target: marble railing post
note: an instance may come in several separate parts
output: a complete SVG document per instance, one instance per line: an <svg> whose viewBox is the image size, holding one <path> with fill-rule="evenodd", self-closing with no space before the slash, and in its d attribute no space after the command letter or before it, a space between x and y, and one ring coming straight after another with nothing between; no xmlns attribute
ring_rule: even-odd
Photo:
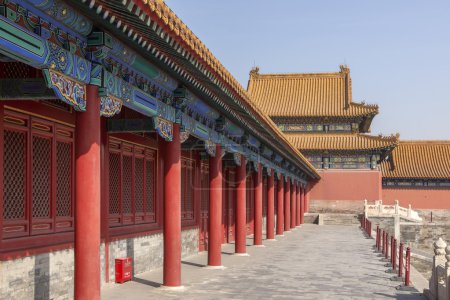
<svg viewBox="0 0 450 300"><path fill-rule="evenodd" d="M441 237L433 244L435 256L433 258L432 274L429 283L429 293L428 298L431 300L436 300L445 299L440 297L439 292L440 289L439 284L440 280L439 267L441 267L447 262L445 257L447 244Z"/></svg>
<svg viewBox="0 0 450 300"><path fill-rule="evenodd" d="M446 288L446 298L444 299L450 299L450 245L446 245L448 246L445 248L446 256L445 254L446 260L447 260L445 265L446 271L445 273L446 277L446 282L445 280Z"/></svg>

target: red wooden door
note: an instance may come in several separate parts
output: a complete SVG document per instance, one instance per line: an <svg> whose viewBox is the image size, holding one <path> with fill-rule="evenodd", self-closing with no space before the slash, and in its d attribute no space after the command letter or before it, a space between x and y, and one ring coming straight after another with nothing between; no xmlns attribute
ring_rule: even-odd
<svg viewBox="0 0 450 300"><path fill-rule="evenodd" d="M209 215L209 167L207 163L201 163L201 189L200 193L201 197L200 213L199 236L199 252L208 250L208 237Z"/></svg>
<svg viewBox="0 0 450 300"><path fill-rule="evenodd" d="M225 172L224 181L224 185L223 210L224 239L224 242L229 243L235 241L235 217L234 213L235 207L235 173L233 169L227 168Z"/></svg>

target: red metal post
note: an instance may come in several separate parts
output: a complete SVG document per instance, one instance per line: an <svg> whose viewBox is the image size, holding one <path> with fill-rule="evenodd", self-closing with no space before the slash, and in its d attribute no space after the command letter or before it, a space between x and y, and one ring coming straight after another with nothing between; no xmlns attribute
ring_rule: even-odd
<svg viewBox="0 0 450 300"><path fill-rule="evenodd" d="M274 239L274 172L272 169L271 172L269 176L268 175L267 194L268 192L267 199L268 203L267 204L267 214L266 227L267 225L266 231L267 239Z"/></svg>
<svg viewBox="0 0 450 300"><path fill-rule="evenodd" d="M181 195L181 165L180 124L173 124L173 139L170 143L160 138L160 147L163 158L164 170L164 214L164 230L163 234L164 240L164 244L163 285L173 287L181 285Z"/></svg>
<svg viewBox="0 0 450 300"><path fill-rule="evenodd" d="M399 252L399 256L398 277L402 277L403 275L403 249L404 247L403 243L400 243Z"/></svg>
<svg viewBox="0 0 450 300"><path fill-rule="evenodd" d="M254 245L262 245L262 168L261 164L258 164L258 169L255 173L255 178L254 185L255 183L254 212L255 216L254 223Z"/></svg>
<svg viewBox="0 0 450 300"><path fill-rule="evenodd" d="M246 190L246 161L245 157L241 154L241 165L236 167L236 219L235 248L235 252L239 254L246 254Z"/></svg>
<svg viewBox="0 0 450 300"><path fill-rule="evenodd" d="M410 284L410 249L411 248L407 247L406 252L405 269L405 286L409 286Z"/></svg>
<svg viewBox="0 0 450 300"><path fill-rule="evenodd" d="M285 184L285 194L284 201L285 205L284 210L284 231L290 231L290 212L291 192L291 182L290 178L287 178L287 180Z"/></svg>
<svg viewBox="0 0 450 300"><path fill-rule="evenodd" d="M385 258L388 259L389 257L389 236L387 232L386 235L386 243Z"/></svg>
<svg viewBox="0 0 450 300"><path fill-rule="evenodd" d="M279 235L283 235L284 221L284 182L283 175L281 175L279 181L278 179L277 188L277 207L276 234Z"/></svg>
<svg viewBox="0 0 450 300"><path fill-rule="evenodd" d="M381 226L377 225L377 235L375 241L375 247L376 247L378 251L380 251L379 244L378 245L379 240L378 240L380 236L380 227Z"/></svg>
<svg viewBox="0 0 450 300"><path fill-rule="evenodd" d="M385 232L386 231L382 230L382 237L381 235L382 243L381 247L382 251L382 254L384 254L385 248Z"/></svg>
<svg viewBox="0 0 450 300"><path fill-rule="evenodd" d="M393 255L393 262L392 267L394 271L396 270L397 258L397 239L394 238Z"/></svg>
<svg viewBox="0 0 450 300"><path fill-rule="evenodd" d="M221 266L221 245L223 236L222 227L222 206L223 186L222 164L221 145L217 143L215 157L210 157L209 162L209 178L210 182L209 197L209 225L208 248L208 266Z"/></svg>
<svg viewBox="0 0 450 300"><path fill-rule="evenodd" d="M91 299L95 300L100 299L100 229L101 223L100 216L101 198L100 169L101 163L100 152L101 138L100 115L100 99L98 95L98 87L93 85L88 85L86 89L87 105L86 112L76 112L76 142L75 146L76 160L76 180L75 184L76 196L75 214L76 218L75 223L75 299Z"/></svg>
<svg viewBox="0 0 450 300"><path fill-rule="evenodd" d="M394 257L393 252L394 254L394 236L391 236L390 243L391 247L390 252L390 257L391 255L390 259L391 265L393 265L393 261Z"/></svg>

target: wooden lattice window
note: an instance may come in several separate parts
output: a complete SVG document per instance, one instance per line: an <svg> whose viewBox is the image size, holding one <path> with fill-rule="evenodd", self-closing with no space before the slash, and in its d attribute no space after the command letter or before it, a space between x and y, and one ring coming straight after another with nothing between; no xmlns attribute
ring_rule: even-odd
<svg viewBox="0 0 450 300"><path fill-rule="evenodd" d="M264 176L263 178L262 195L262 202L263 200L262 207L262 212L263 216L267 216L268 195L268 178Z"/></svg>
<svg viewBox="0 0 450 300"><path fill-rule="evenodd" d="M253 176L249 174L246 178L246 217L247 223L249 223L253 221L253 213L254 193L254 183Z"/></svg>
<svg viewBox="0 0 450 300"><path fill-rule="evenodd" d="M194 161L186 158L182 158L181 161L181 216L182 220L194 220L194 204L193 206L194 198Z"/></svg>
<svg viewBox="0 0 450 300"><path fill-rule="evenodd" d="M3 225L4 238L22 237L27 236L53 233L73 230L74 172L74 133L73 128L39 118L5 110L3 122L3 149L4 165L3 176L4 180L3 199Z"/></svg>
<svg viewBox="0 0 450 300"><path fill-rule="evenodd" d="M201 212L207 216L209 212L209 187L210 183L209 174L209 165L206 163L202 163L201 166Z"/></svg>
<svg viewBox="0 0 450 300"><path fill-rule="evenodd" d="M155 212L155 193L156 151L147 147L124 142L110 138L109 145L109 206L110 226L113 227L136 224L148 223L152 223L156 221Z"/></svg>

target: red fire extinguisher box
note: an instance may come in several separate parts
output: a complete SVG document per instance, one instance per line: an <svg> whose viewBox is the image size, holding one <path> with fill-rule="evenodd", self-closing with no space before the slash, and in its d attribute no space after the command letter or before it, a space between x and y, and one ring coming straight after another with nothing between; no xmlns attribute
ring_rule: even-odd
<svg viewBox="0 0 450 300"><path fill-rule="evenodd" d="M121 283L132 280L132 258L130 257L124 257L126 258L121 258L115 259L115 269L116 283Z"/></svg>

